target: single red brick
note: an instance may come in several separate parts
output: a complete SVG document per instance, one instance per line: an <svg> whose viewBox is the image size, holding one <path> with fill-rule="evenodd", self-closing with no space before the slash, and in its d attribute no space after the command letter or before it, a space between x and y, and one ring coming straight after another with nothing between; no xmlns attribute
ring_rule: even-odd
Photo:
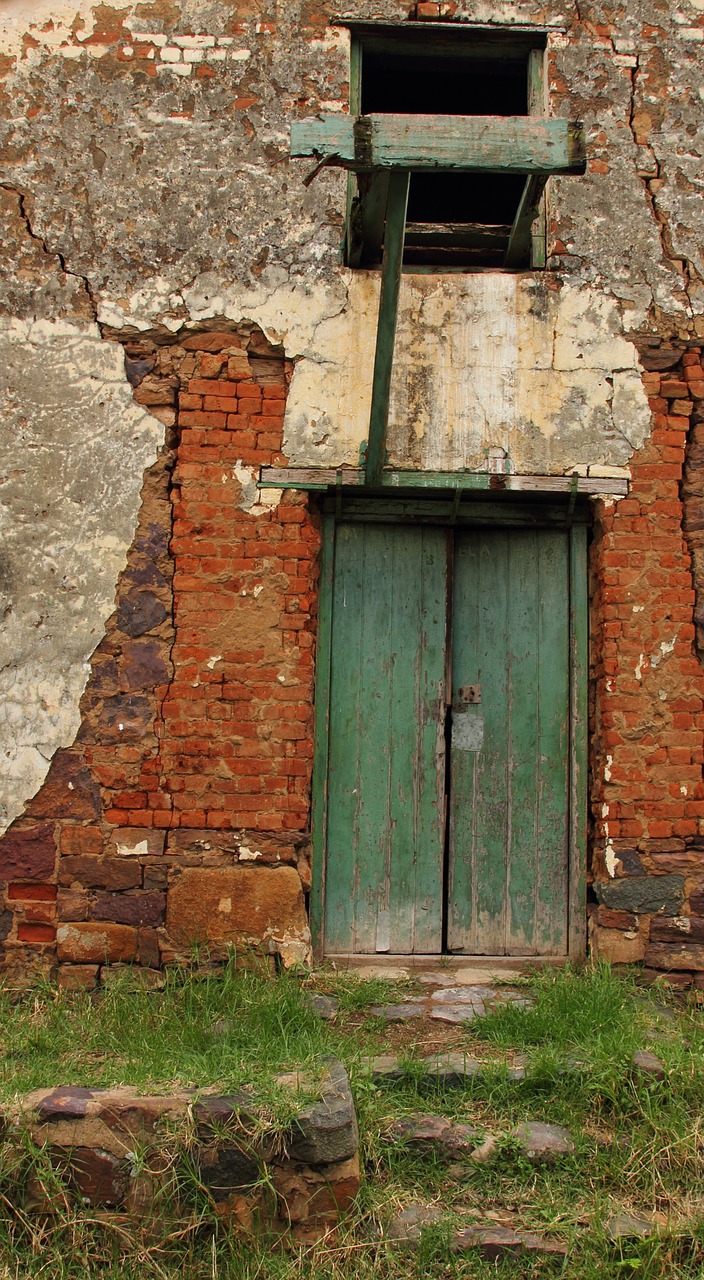
<svg viewBox="0 0 704 1280"><path fill-rule="evenodd" d="M27 884L15 883L8 886L8 899L13 900L44 902L54 902L57 897L58 889L56 885L40 884Z"/></svg>
<svg viewBox="0 0 704 1280"><path fill-rule="evenodd" d="M18 940L32 944L40 945L54 942L56 937L56 927L48 924L26 923L22 923L18 925L17 934Z"/></svg>

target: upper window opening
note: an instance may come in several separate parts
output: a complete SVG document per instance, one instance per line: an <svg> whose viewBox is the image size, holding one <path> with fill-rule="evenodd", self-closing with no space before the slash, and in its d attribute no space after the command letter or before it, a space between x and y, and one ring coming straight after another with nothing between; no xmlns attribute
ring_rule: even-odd
<svg viewBox="0 0 704 1280"><path fill-rule="evenodd" d="M457 31L434 38L428 30L392 30L356 34L354 44L351 109L354 114L390 113L436 116L515 116L543 113L542 64L544 36L538 33L515 34ZM503 268L511 231L526 182L522 175L442 173L415 173L411 176L403 264L468 270L477 267ZM352 179L353 197L348 239L348 260L352 265L374 266L382 257L381 237L374 233L379 220L368 214L379 201L379 187L387 178L363 174ZM539 217L522 261L511 265L523 267L544 265L544 221Z"/></svg>

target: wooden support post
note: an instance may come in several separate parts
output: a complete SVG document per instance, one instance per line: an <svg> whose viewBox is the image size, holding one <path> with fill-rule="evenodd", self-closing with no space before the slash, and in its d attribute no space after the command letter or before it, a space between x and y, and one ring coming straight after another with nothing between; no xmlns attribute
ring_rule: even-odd
<svg viewBox="0 0 704 1280"><path fill-rule="evenodd" d="M405 231L410 176L407 171L394 171L390 177L385 231L376 347L373 377L369 433L366 457L366 483L371 486L380 483L385 459L389 402Z"/></svg>
<svg viewBox="0 0 704 1280"><path fill-rule="evenodd" d="M532 227L541 210L543 193L547 179L546 175L532 175L526 181L510 234L504 262L505 267L518 267L525 261L531 247L532 239Z"/></svg>

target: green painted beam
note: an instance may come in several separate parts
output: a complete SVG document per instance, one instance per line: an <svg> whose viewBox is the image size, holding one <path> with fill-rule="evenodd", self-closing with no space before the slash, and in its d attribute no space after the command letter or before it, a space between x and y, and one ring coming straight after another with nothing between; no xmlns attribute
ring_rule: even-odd
<svg viewBox="0 0 704 1280"><path fill-rule="evenodd" d="M373 378L368 442L366 456L366 483L371 486L379 483L385 460L390 391L399 297L410 175L405 171L393 171L390 177L384 239L379 310Z"/></svg>
<svg viewBox="0 0 704 1280"><path fill-rule="evenodd" d="M585 141L583 125L562 118L405 115L379 114L356 116L335 114L294 122L291 126L291 156L314 156L330 164L362 172L388 168L412 171L443 171L564 174L585 172L586 163Z"/></svg>
<svg viewBox="0 0 704 1280"><path fill-rule="evenodd" d="M604 477L502 474L464 471L444 472L384 468L379 478L379 489L385 493L390 489L433 490L485 490L497 492L522 492L572 494L575 490L579 494L611 494L624 495L628 493L629 481L622 477ZM365 470L351 465L338 468L262 467L259 484L263 488L321 490L364 487L365 481Z"/></svg>

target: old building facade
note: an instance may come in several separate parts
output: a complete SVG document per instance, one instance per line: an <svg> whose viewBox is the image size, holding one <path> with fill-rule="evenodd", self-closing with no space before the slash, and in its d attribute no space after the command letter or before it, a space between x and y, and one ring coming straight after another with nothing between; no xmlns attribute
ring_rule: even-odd
<svg viewBox="0 0 704 1280"><path fill-rule="evenodd" d="M249 946L290 965L320 954L603 956L691 983L704 971L704 367L702 0L603 2L332 0L10 1L0 19L2 115L2 557L0 932L8 981L48 972L69 988L99 984L105 963L159 969L200 945L215 957ZM394 236L403 258L395 307Z"/></svg>

